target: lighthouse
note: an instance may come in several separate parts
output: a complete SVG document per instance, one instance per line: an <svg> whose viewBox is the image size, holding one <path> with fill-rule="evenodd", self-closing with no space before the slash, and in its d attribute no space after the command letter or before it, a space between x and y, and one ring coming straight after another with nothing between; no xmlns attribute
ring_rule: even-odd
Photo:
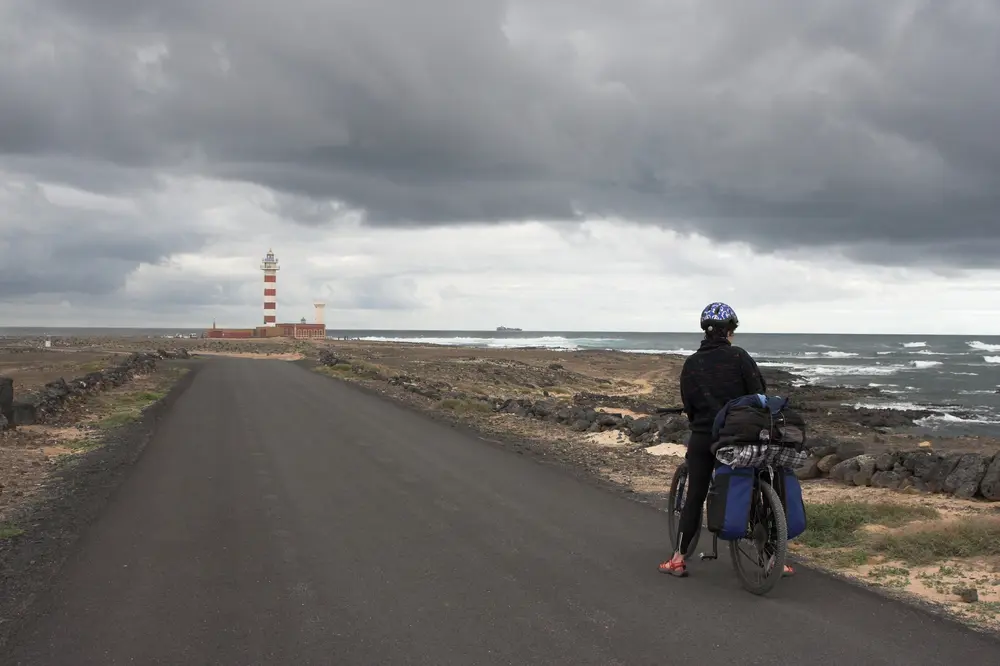
<svg viewBox="0 0 1000 666"><path fill-rule="evenodd" d="M279 269L278 261L274 255L273 250L269 250L267 254L261 262L260 267L264 274L264 299L263 303L264 315L264 325L268 327L274 327L276 324L276 274Z"/></svg>

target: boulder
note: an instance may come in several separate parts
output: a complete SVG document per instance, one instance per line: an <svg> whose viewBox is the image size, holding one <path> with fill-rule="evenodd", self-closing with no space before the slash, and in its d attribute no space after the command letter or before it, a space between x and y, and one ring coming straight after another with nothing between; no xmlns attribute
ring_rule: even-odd
<svg viewBox="0 0 1000 666"><path fill-rule="evenodd" d="M875 457L875 462L876 470L881 471L888 471L893 469L900 459L896 453L886 452L885 453L879 454Z"/></svg>
<svg viewBox="0 0 1000 666"><path fill-rule="evenodd" d="M342 359L329 350L321 350L318 357L321 364L327 366L332 366L346 363L350 363L346 359Z"/></svg>
<svg viewBox="0 0 1000 666"><path fill-rule="evenodd" d="M986 471L980 484L980 494L988 500L995 501L1000 501L1000 454L996 455Z"/></svg>
<svg viewBox="0 0 1000 666"><path fill-rule="evenodd" d="M530 410L532 414L538 418L543 419L555 413L555 407L552 403L541 401L533 404Z"/></svg>
<svg viewBox="0 0 1000 666"><path fill-rule="evenodd" d="M629 425L629 429L633 436L637 437L648 433L653 427L653 422L648 418L640 418L632 421Z"/></svg>
<svg viewBox="0 0 1000 666"><path fill-rule="evenodd" d="M821 459L829 455L836 453L838 449L838 444L834 441L828 438L820 436L821 437L810 437L807 444L810 454Z"/></svg>
<svg viewBox="0 0 1000 666"><path fill-rule="evenodd" d="M832 467L829 474L830 478L841 481L850 481L855 473L859 470L859 464L858 459L854 457L838 463Z"/></svg>
<svg viewBox="0 0 1000 666"><path fill-rule="evenodd" d="M871 486L879 488L886 488L895 490L900 488L906 479L910 478L912 474L905 470L890 470L888 471L877 471L872 475L871 482Z"/></svg>
<svg viewBox="0 0 1000 666"><path fill-rule="evenodd" d="M818 463L818 468L821 473L829 475L833 467L842 461L834 452L821 458Z"/></svg>
<svg viewBox="0 0 1000 666"><path fill-rule="evenodd" d="M872 478L876 471L876 461L874 456L868 455L863 455L856 458L858 469L849 479L855 486L871 486Z"/></svg>
<svg viewBox="0 0 1000 666"><path fill-rule="evenodd" d="M65 379L59 378L44 385L43 392L44 394L54 400L62 400L71 394L71 390Z"/></svg>
<svg viewBox="0 0 1000 666"><path fill-rule="evenodd" d="M621 414L600 413L597 418L596 422L599 426L607 428L615 428L622 424L622 418Z"/></svg>
<svg viewBox="0 0 1000 666"><path fill-rule="evenodd" d="M577 432L582 432L586 431L590 428L591 422L584 419L579 419L574 421L571 425L571 429Z"/></svg>
<svg viewBox="0 0 1000 666"><path fill-rule="evenodd" d="M938 462L938 456L932 452L923 450L919 450L902 454L902 461L905 468L915 476L922 479L926 477Z"/></svg>
<svg viewBox="0 0 1000 666"><path fill-rule="evenodd" d="M943 491L961 498L970 499L976 495L993 458L979 453L969 453L962 456L955 467L943 482Z"/></svg>
<svg viewBox="0 0 1000 666"><path fill-rule="evenodd" d="M677 441L688 432L688 423L686 417L682 418L671 416L661 421L658 430L658 437L660 441Z"/></svg>
<svg viewBox="0 0 1000 666"><path fill-rule="evenodd" d="M0 377L0 414L4 419L4 426L0 428L1 431L5 427L10 427L13 423L13 404L14 398L13 383L13 379L5 377Z"/></svg>
<svg viewBox="0 0 1000 666"><path fill-rule="evenodd" d="M24 401L14 400L12 407L12 412L13 418L12 422L15 426L28 425L35 425L38 421L35 404L29 401Z"/></svg>
<svg viewBox="0 0 1000 666"><path fill-rule="evenodd" d="M836 453L841 461L846 461L856 457L865 453L865 449L863 444L859 442L848 440L838 443Z"/></svg>
<svg viewBox="0 0 1000 666"><path fill-rule="evenodd" d="M938 461L922 478L927 484L929 488L932 492L942 492L946 479L955 469L962 458L963 454L959 453L947 453L940 457Z"/></svg>
<svg viewBox="0 0 1000 666"><path fill-rule="evenodd" d="M813 455L800 467L795 469L794 472L796 476L799 480L807 480L817 478L821 476L819 465L820 459Z"/></svg>

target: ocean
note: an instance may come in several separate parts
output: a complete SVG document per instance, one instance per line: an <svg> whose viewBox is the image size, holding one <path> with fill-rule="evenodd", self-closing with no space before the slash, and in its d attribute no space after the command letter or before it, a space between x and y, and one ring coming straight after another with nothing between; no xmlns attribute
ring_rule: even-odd
<svg viewBox="0 0 1000 666"><path fill-rule="evenodd" d="M801 376L806 384L880 388L885 396L856 402L853 406L907 410L926 410L933 414L919 422L922 431L944 435L975 434L1000 438L1000 337L972 336L803 335L737 333L735 341L755 358L760 366L783 369ZM667 353L687 355L697 349L701 336L696 333L546 332L352 331L329 331L330 337L348 337L374 341L416 342L470 347L497 348L541 347L562 350L607 349L639 354Z"/></svg>
<svg viewBox="0 0 1000 666"><path fill-rule="evenodd" d="M802 376L803 383L878 388L886 395L854 404L860 406L906 410L926 410L933 414L920 422L922 430L944 435L971 434L1000 437L1000 336L926 336L769 334L737 333L736 343L748 350L761 366L783 369ZM701 336L695 333L549 332L328 330L328 336L375 341L415 342L476 348L511 348L538 347L562 350L605 349L640 354L667 353L687 355L697 348ZM54 329L0 328L0 337L50 334L54 336L114 335L155 337L203 332L199 329Z"/></svg>

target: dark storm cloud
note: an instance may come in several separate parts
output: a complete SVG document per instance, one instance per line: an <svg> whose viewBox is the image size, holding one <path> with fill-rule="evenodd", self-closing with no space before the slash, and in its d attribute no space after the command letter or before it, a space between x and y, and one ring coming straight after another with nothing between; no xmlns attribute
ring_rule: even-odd
<svg viewBox="0 0 1000 666"><path fill-rule="evenodd" d="M72 301L107 297L123 288L128 275L142 264L157 264L174 253L195 250L204 243L204 237L196 230L177 229L156 220L144 220L136 212L88 209L53 203L39 186L21 183L5 186L0 180L0 254L3 258L3 269L0 273L0 299L10 301L47 294L63 296Z"/></svg>
<svg viewBox="0 0 1000 666"><path fill-rule="evenodd" d="M843 0L715 0L653 3L586 0L292 0L272 4L235 0L12 0L0 7L0 44L9 56L0 60L0 151L55 174L66 159L249 180L279 189L289 196L275 208L302 224L323 224L334 211L331 199L362 210L370 224L432 224L471 220L570 219L589 214L619 215L725 239L746 240L761 248L840 246L861 260L938 262L959 266L990 265L1000 247L1000 86L1000 5L993 1Z"/></svg>

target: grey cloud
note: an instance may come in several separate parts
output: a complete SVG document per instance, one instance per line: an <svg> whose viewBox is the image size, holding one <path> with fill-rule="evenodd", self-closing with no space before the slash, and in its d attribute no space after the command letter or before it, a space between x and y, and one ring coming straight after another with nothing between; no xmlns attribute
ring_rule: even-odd
<svg viewBox="0 0 1000 666"><path fill-rule="evenodd" d="M0 48L17 56L0 61L0 159L34 160L34 168L69 179L81 174L57 165L69 160L133 167L139 172L193 172L260 183L286 193L274 209L305 225L325 224L337 202L363 210L369 224L412 225L517 219L570 220L590 214L618 215L719 238L747 241L762 249L839 246L859 261L939 263L962 267L992 264L1000 245L996 222L1000 204L1000 91L993 81L1000 68L1000 6L993 2L931 3L914 0L791 0L613 3L595 0L286 0L280 3L249 3L242 0L13 0L0 9ZM107 185L91 175L91 187L124 187L109 174ZM131 187L156 186L139 175Z"/></svg>
<svg viewBox="0 0 1000 666"><path fill-rule="evenodd" d="M0 298L7 301L47 294L65 296L69 301L91 302L119 292L125 285L127 276L143 263L157 264L176 252L195 251L205 243L205 236L201 232L169 225L160 220L146 220L140 210L133 213L102 210L85 210L52 204L38 185L24 184L4 186L0 180L0 254L3 258L3 269L0 273Z"/></svg>
<svg viewBox="0 0 1000 666"><path fill-rule="evenodd" d="M322 290L328 308L340 309L377 310L406 310L423 307L424 303L417 297L415 281L404 276L372 276L368 277L338 279L326 284Z"/></svg>

